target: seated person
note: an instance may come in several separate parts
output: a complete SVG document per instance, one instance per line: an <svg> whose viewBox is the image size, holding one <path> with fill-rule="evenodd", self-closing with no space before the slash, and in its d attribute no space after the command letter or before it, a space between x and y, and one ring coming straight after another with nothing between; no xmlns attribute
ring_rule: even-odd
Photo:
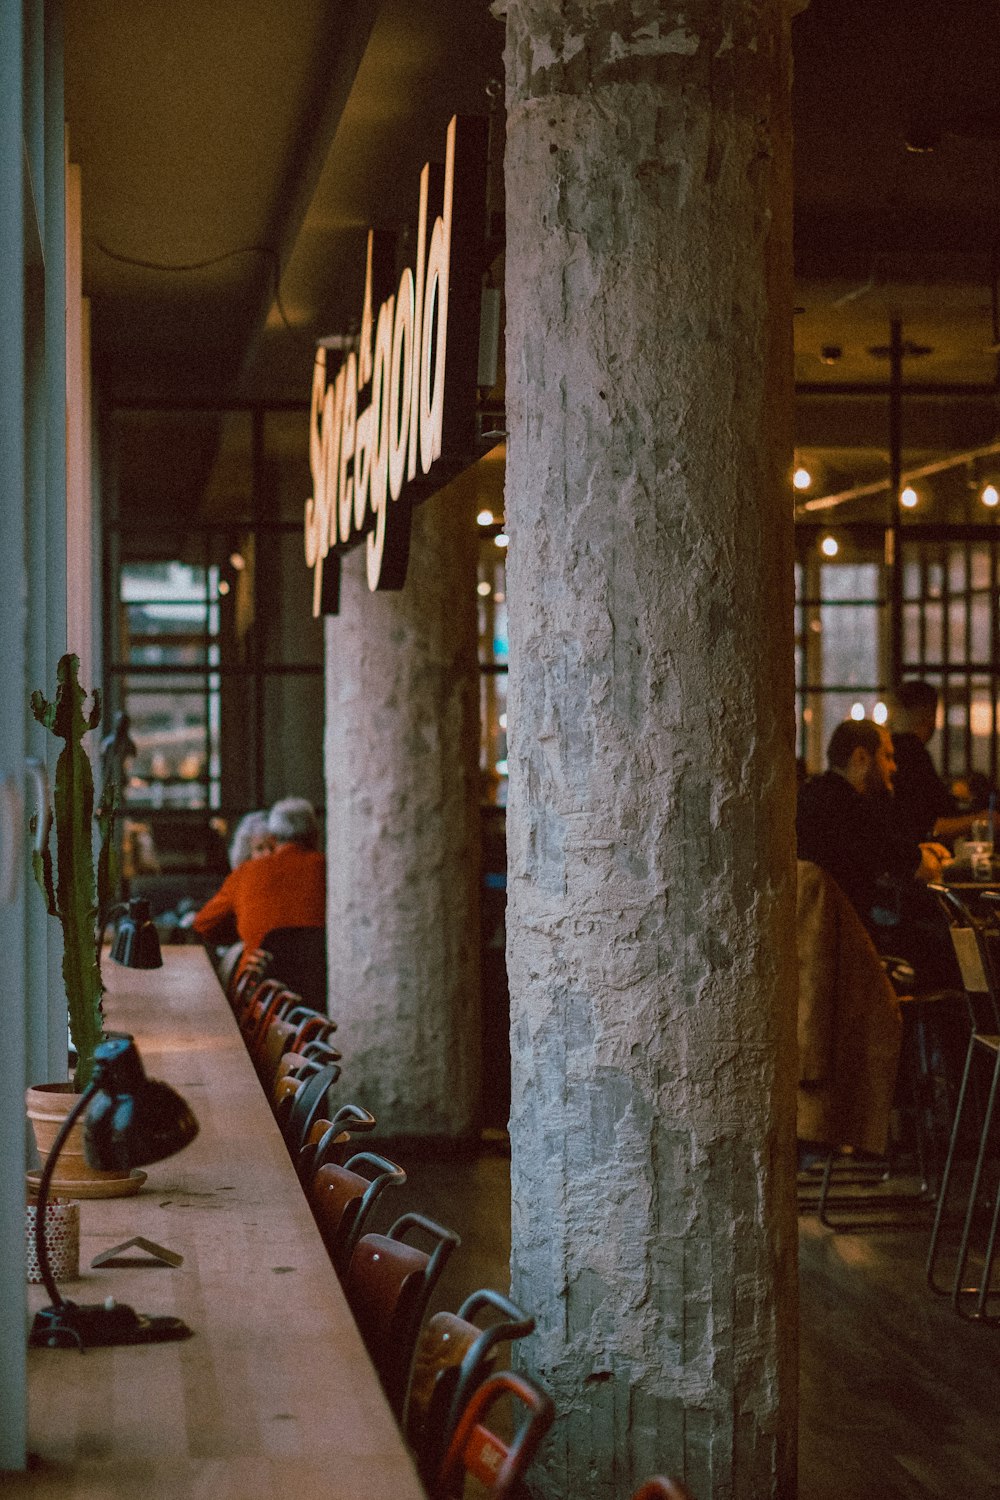
<svg viewBox="0 0 1000 1500"><path fill-rule="evenodd" d="M923 886L939 879L949 851L936 843L916 841L893 817L892 798L895 763L892 738L885 729L869 721L846 720L836 727L828 745L828 770L799 789L797 816L798 858L818 865L833 878L859 914L880 952L899 954L916 968L919 989L953 986L957 972L947 926Z"/></svg>
<svg viewBox="0 0 1000 1500"><path fill-rule="evenodd" d="M233 870L220 889L194 917L193 927L206 942L215 942L218 933L225 934L229 920L234 918L238 935L244 946L240 970L268 932L281 927L325 928L326 916L325 857L317 850L318 828L315 812L307 800L293 797L277 802L268 814L268 831L276 847L243 863Z"/></svg>
<svg viewBox="0 0 1000 1500"><path fill-rule="evenodd" d="M931 683L918 679L909 679L902 682L893 696L892 737L896 766L893 788L894 805L897 817L909 836L918 840L930 838L948 840L969 835L973 815L959 809L954 797L938 776L927 747L936 727L938 695Z"/></svg>
<svg viewBox="0 0 1000 1500"><path fill-rule="evenodd" d="M235 869L248 860L269 852L275 847L275 841L268 828L268 813L262 810L248 813L243 816L238 824L229 849L230 868Z"/></svg>

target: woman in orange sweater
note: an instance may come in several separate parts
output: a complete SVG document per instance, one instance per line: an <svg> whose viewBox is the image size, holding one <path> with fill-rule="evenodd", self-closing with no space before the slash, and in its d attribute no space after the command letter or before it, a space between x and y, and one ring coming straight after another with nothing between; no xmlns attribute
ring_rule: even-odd
<svg viewBox="0 0 1000 1500"><path fill-rule="evenodd" d="M223 935L233 919L244 948L239 968L270 931L281 927L326 928L325 858L318 850L318 824L312 805L303 798L288 798L276 803L268 815L268 829L275 842L274 849L237 867L195 916L192 927L209 943L218 935Z"/></svg>

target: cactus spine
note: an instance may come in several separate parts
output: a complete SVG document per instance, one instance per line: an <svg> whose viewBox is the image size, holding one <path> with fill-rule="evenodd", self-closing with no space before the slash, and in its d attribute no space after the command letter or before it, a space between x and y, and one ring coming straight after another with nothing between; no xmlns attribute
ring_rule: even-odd
<svg viewBox="0 0 1000 1500"><path fill-rule="evenodd" d="M73 1085L83 1091L92 1075L94 1050L103 1037L102 986L97 926L99 910L106 914L110 903L113 878L111 841L117 790L113 782L105 784L97 814L101 843L96 872L93 851L94 785L90 761L82 737L99 725L101 706L100 693L94 689L90 713L85 713L86 694L78 680L79 661L75 654L66 654L58 661L56 698L50 703L39 690L31 694L31 710L40 724L66 743L55 766L54 817L56 832L56 868L54 873L51 848L33 854L33 870L51 915L57 917L63 929L64 948L62 969L68 1008L70 1034L78 1059Z"/></svg>

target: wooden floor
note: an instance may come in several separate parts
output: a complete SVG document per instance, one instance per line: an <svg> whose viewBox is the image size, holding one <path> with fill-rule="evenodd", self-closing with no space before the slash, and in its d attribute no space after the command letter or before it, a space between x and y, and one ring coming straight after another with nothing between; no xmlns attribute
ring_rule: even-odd
<svg viewBox="0 0 1000 1500"><path fill-rule="evenodd" d="M923 1266L928 1227L865 1234L828 1231L805 1216L800 1221L801 1352L799 1500L1000 1500L1000 1328L965 1324L925 1288ZM495 1155L469 1163L406 1161L410 1182L392 1198L392 1216L413 1206L453 1226L464 1238L438 1289L435 1306L452 1306L477 1285L507 1286L509 1246L509 1175L507 1162Z"/></svg>

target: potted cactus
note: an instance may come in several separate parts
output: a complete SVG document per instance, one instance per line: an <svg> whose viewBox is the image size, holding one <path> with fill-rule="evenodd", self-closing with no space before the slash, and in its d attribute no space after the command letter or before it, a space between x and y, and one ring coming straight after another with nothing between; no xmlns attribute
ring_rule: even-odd
<svg viewBox="0 0 1000 1500"><path fill-rule="evenodd" d="M33 871L50 915L59 920L63 934L62 972L68 1010L69 1032L77 1060L73 1084L57 1081L28 1089L28 1109L40 1155L44 1158L61 1123L92 1076L95 1049L104 1038L100 962L100 919L108 915L115 884L112 832L118 789L113 777L106 779L95 814L93 775L83 736L97 728L102 708L99 691L92 692L90 712L84 711L87 695L79 683L79 658L67 653L58 662L56 695L50 703L39 690L31 695L31 710L40 724L65 743L56 764L53 814L46 809L31 822L36 833L38 816L43 817L42 831L33 852ZM82 1142L70 1139L59 1162L60 1184L77 1196L109 1195L134 1189L134 1181L115 1173L93 1173L83 1159ZM52 820L57 831L54 861L49 836ZM94 823L100 838L96 865L94 857ZM97 1189L81 1188L81 1182L94 1179Z"/></svg>

